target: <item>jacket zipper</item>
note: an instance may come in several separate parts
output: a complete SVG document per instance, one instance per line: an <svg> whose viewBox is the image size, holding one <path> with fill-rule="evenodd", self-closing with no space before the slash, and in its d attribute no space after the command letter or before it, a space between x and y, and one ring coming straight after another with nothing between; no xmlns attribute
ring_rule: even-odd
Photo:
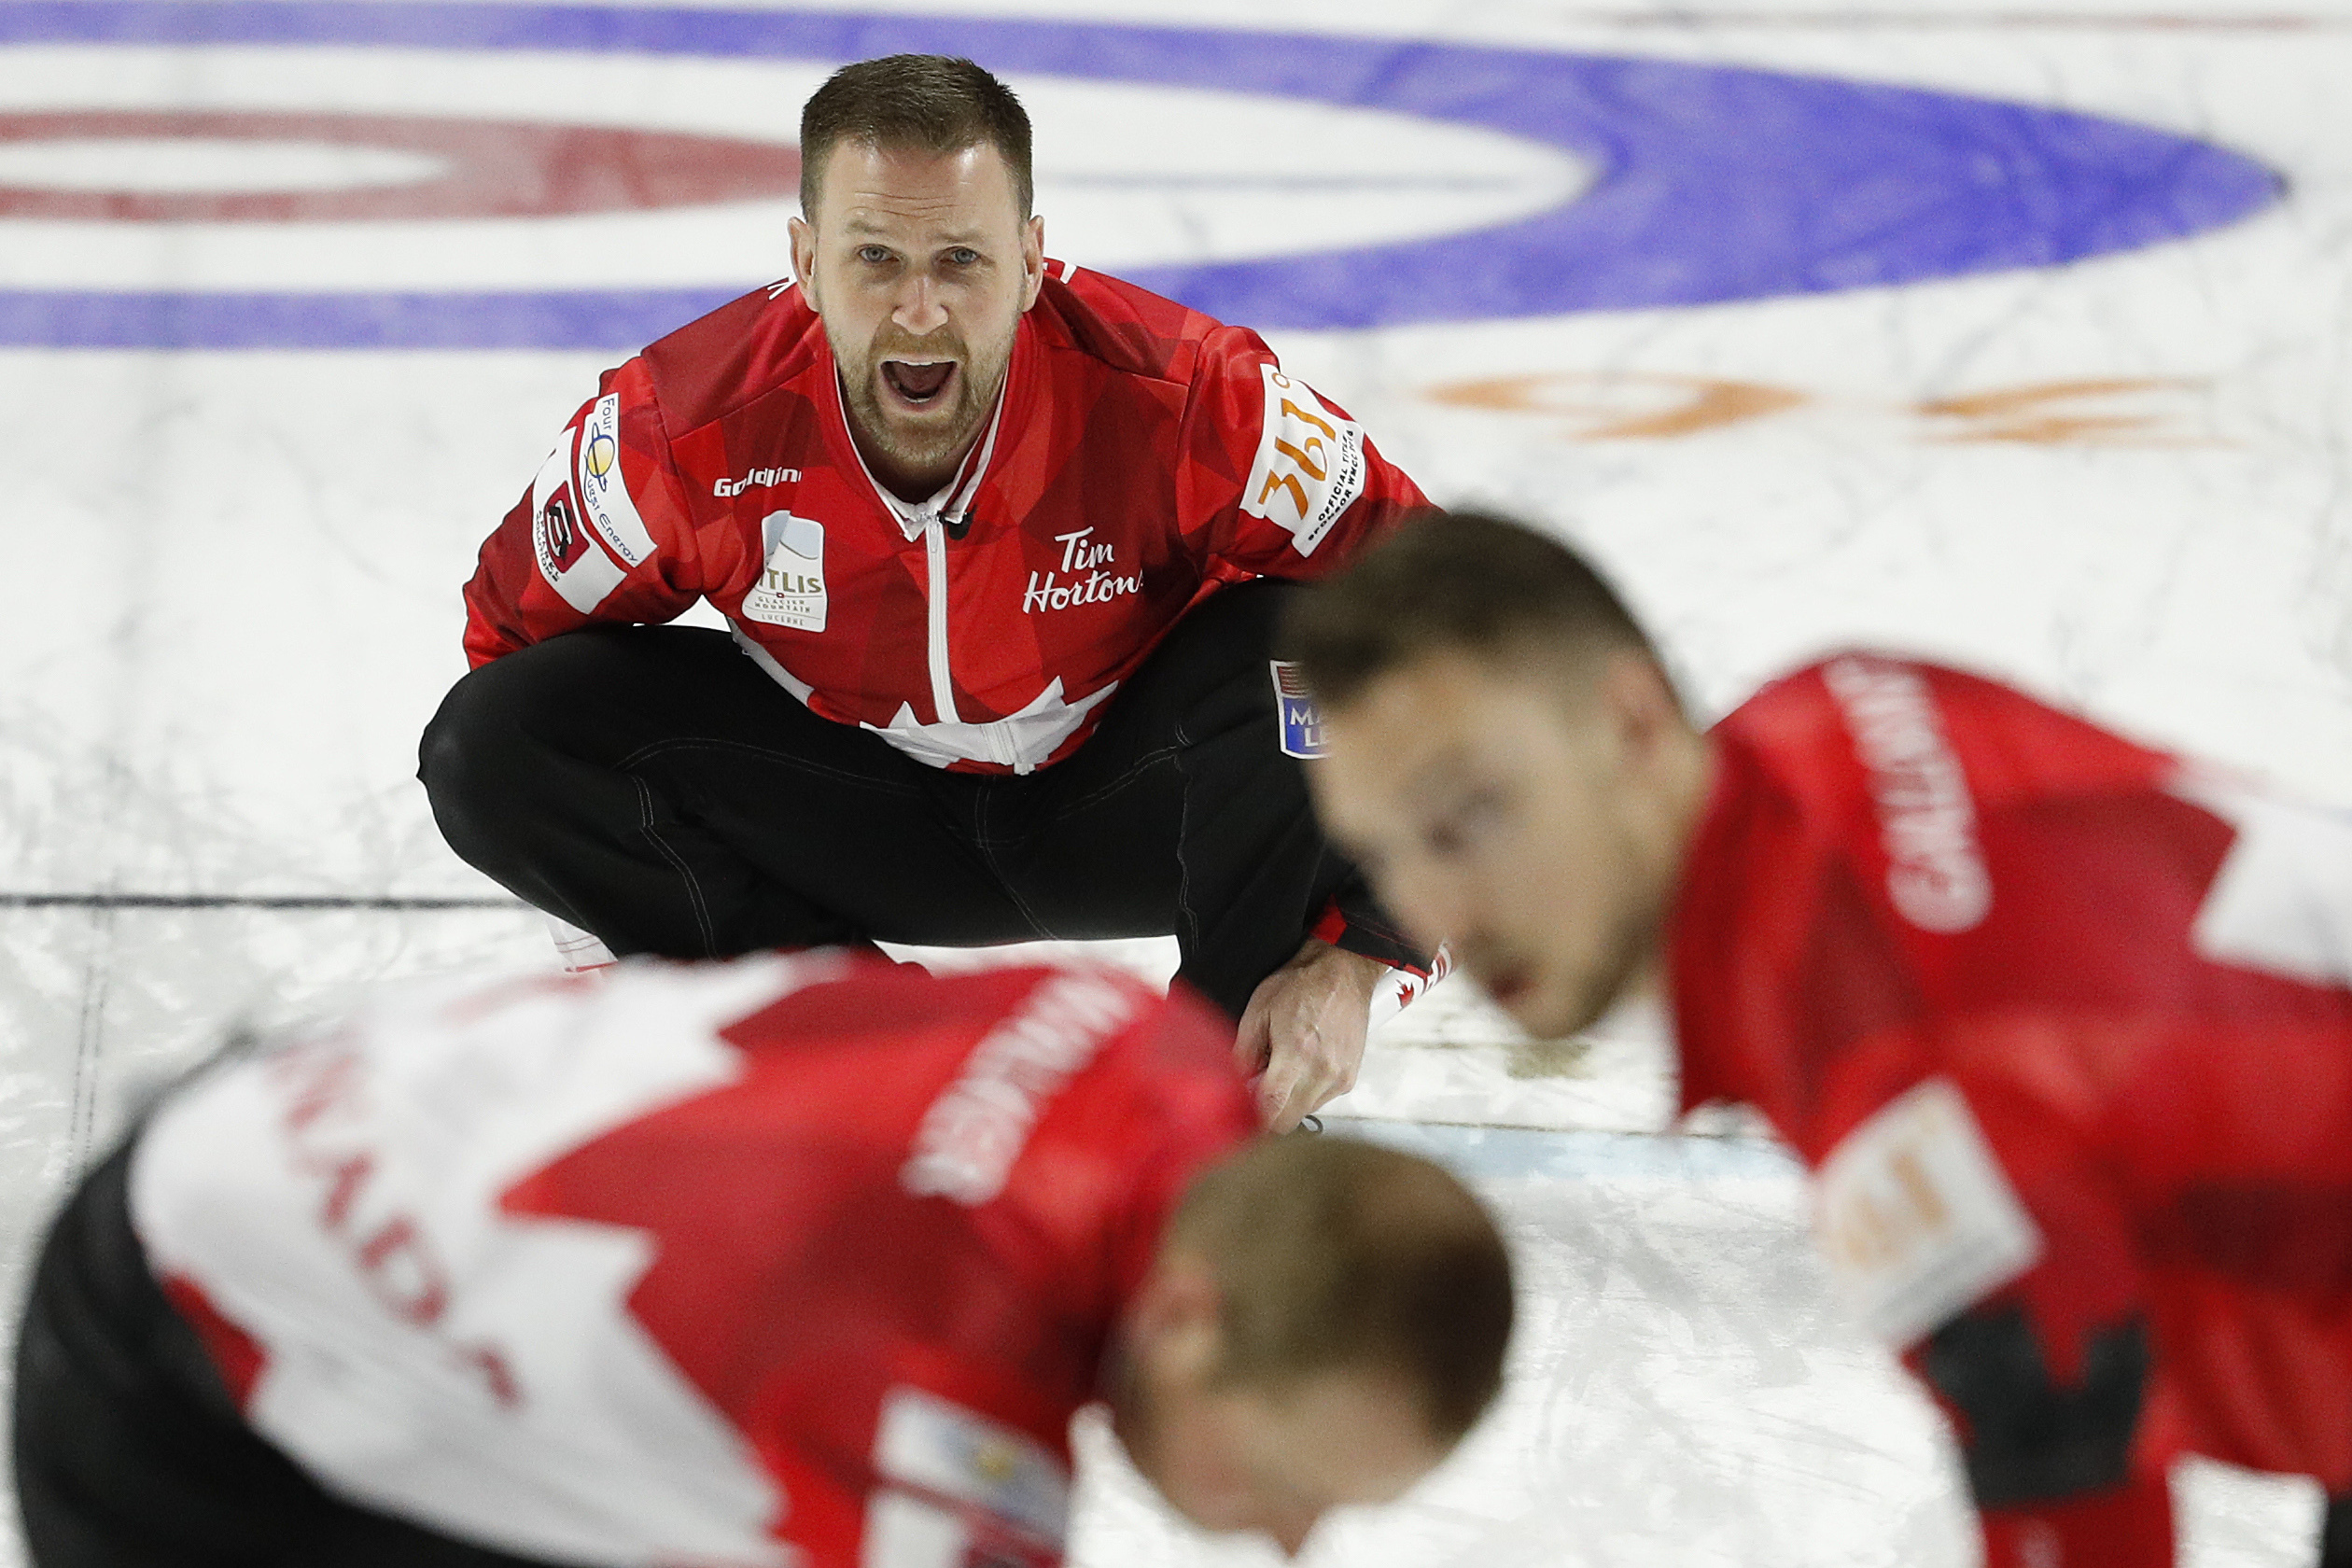
<svg viewBox="0 0 2352 1568"><path fill-rule="evenodd" d="M935 723L962 723L954 702L948 644L948 589L945 526L949 515L957 517L959 526L968 522L970 507L987 475L1001 419L1007 390L1001 388L982 444L970 458L950 497L937 497L921 521L927 558L927 651ZM992 726L980 726L993 761L1027 775L1033 767L1016 763L1011 741ZM907 511L877 483L860 454L859 462L870 484L890 512L909 524Z"/></svg>
<svg viewBox="0 0 2352 1568"><path fill-rule="evenodd" d="M928 576L928 655L936 722L944 724L960 721L954 704L948 649L948 597L946 545L943 517L935 513L924 522Z"/></svg>
<svg viewBox="0 0 2352 1568"><path fill-rule="evenodd" d="M943 723L961 722L954 703L948 654L948 637L946 542L944 518L935 514L924 523L928 580L927 631L929 664L936 721ZM1000 725L974 726L986 741L991 760L1024 776L1033 771L1034 764L1019 760L1011 738Z"/></svg>

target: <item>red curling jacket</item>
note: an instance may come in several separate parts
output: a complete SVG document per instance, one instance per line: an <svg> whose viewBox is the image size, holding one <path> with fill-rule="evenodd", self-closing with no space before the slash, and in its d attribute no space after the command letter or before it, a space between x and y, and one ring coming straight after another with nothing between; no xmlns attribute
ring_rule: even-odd
<svg viewBox="0 0 2352 1568"><path fill-rule="evenodd" d="M1260 338L1114 279L1051 261L1038 301L1021 320L998 410L961 474L928 505L902 503L874 483L850 439L833 358L820 320L791 283L749 294L672 333L611 372L570 422L527 493L487 540L467 591L466 649L474 665L592 622L664 623L707 597L763 669L822 717L865 726L927 764L956 769L1027 773L1082 745L1109 696L1201 595L1255 575L1303 579L1329 569L1425 499L1342 410L1286 375Z"/></svg>
<svg viewBox="0 0 2352 1568"><path fill-rule="evenodd" d="M2289 802L2129 742L1987 680L1928 665L1849 653L1771 685L1717 727L1719 775L1676 902L1671 971L1687 1105L1726 1098L1758 1106L1815 1171L1818 1226L1834 1278L1940 1400L1961 1437L1994 1568L2158 1568L2174 1561L2166 1468L2182 1452L2317 1477L2334 1495L2352 1488L2352 817Z"/></svg>
<svg viewBox="0 0 2352 1568"><path fill-rule="evenodd" d="M1059 1561L1070 1483L1069 1421L1098 1391L1107 1348L1186 1184L1256 1129L1225 1024L1202 1004L1098 968L1002 968L950 978L822 951L694 965L633 960L596 982L557 975L413 986L210 1071L170 1099L139 1136L131 1174L132 1220L168 1296L198 1330L249 1423L332 1491L459 1538L524 1556L612 1568L1047 1567Z"/></svg>

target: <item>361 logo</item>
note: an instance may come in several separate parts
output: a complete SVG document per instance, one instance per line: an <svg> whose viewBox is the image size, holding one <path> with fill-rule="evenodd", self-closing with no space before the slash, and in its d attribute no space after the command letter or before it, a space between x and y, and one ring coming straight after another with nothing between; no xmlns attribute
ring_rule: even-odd
<svg viewBox="0 0 2352 1568"><path fill-rule="evenodd" d="M1260 445L1242 495L1240 510L1289 530L1298 553L1309 556L1362 491L1365 475L1362 427L1324 404L1313 391L1268 363L1260 366L1266 399Z"/></svg>

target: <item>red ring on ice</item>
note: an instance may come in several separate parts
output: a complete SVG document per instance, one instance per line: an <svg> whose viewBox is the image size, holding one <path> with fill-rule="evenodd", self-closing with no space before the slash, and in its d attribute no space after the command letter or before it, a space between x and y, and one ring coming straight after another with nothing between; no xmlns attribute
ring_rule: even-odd
<svg viewBox="0 0 2352 1568"><path fill-rule="evenodd" d="M168 192L41 188L0 184L0 217L143 222L460 219L600 213L796 196L802 161L796 146L721 136L633 129L429 117L299 112L106 111L0 113L0 144L69 140L150 139L322 143L413 152L448 161L449 173L418 181L334 189Z"/></svg>

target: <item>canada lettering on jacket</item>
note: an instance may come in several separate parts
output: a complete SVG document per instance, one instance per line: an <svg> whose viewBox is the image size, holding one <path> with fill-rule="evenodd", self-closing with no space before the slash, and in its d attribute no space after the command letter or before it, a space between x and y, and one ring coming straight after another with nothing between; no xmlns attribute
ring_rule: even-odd
<svg viewBox="0 0 2352 1568"><path fill-rule="evenodd" d="M523 1396L508 1359L496 1345L453 1339L447 1322L451 1301L450 1276L417 1216L386 1191L383 1158L364 1132L365 1063L354 1043L340 1032L288 1047L271 1062L271 1074L284 1099L278 1127L291 1169L321 1183L316 1224L357 1273L365 1288L394 1316L439 1340L502 1407L514 1407Z"/></svg>

